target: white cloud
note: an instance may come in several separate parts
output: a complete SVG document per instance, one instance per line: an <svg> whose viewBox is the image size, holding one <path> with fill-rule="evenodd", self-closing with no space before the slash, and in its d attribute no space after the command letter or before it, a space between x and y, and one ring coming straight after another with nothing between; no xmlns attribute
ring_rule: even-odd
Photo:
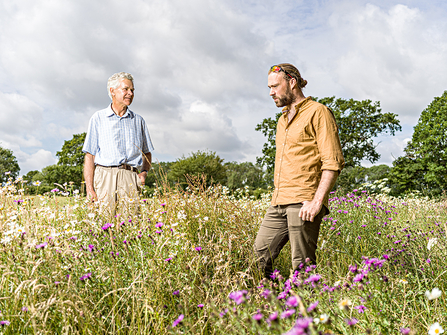
<svg viewBox="0 0 447 335"><path fill-rule="evenodd" d="M283 61L295 63L309 83L305 94L322 97L329 96L380 101L383 110L397 113L403 124L414 125L421 111L446 89L447 60L446 7L442 1L431 2L413 1L400 2L379 0L363 1L342 0L314 1L279 0L273 5L266 1L260 1L156 0L152 1L136 0L124 5L121 1L93 2L85 0L69 1L24 0L0 3L0 111L0 140L12 143L20 150L45 156L40 150L53 155L72 134L86 131L89 118L97 110L104 108L109 102L106 90L106 81L111 74L120 71L131 72L135 78L136 95L132 109L145 117L157 150L155 154L172 159L199 149L210 149L229 160L253 160L260 155L265 138L253 128L264 119L274 115L277 109L269 98L266 86L266 73L269 66ZM383 161L389 161L387 152L395 139L388 136L379 147L384 146ZM14 114L4 114L5 110L13 110Z"/></svg>

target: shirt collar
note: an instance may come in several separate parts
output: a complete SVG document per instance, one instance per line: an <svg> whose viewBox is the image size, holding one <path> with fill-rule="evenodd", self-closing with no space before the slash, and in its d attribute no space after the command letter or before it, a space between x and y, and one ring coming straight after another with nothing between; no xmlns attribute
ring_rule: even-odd
<svg viewBox="0 0 447 335"><path fill-rule="evenodd" d="M313 97L309 96L296 105L295 104L295 109L298 113L298 109L302 107L306 102L312 99L312 98ZM290 106L285 106L282 110L283 115L286 115L290 110Z"/></svg>
<svg viewBox="0 0 447 335"><path fill-rule="evenodd" d="M119 116L115 114L115 113L112 108L112 107L111 103L108 108L105 110L106 112L105 116L110 117L114 115L116 115L118 118ZM126 113L120 118L127 118L125 117L133 118L134 116L133 112L128 108L127 109Z"/></svg>

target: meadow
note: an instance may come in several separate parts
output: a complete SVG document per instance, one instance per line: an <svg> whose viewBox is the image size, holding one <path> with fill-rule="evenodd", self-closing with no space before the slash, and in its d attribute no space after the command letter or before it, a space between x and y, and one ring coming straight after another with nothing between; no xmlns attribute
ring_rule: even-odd
<svg viewBox="0 0 447 335"><path fill-rule="evenodd" d="M393 198L379 191L355 190L347 194L332 193L330 201L331 213L324 219L320 233L317 265L302 264L300 271L291 272L290 252L287 245L276 262L274 276L268 280L262 278L256 266L253 244L259 226L270 201L270 193L256 199L243 189L231 194L224 186L204 187L200 180L193 181L187 190L174 189L161 185L151 197L127 200L116 215L111 215L104 206L91 204L69 185L61 185L47 195L33 197L23 196L22 180L11 181L0 189L0 334L325 334L441 334L447 326L446 292L447 226L447 208L443 199L429 199L414 193L401 198Z"/></svg>

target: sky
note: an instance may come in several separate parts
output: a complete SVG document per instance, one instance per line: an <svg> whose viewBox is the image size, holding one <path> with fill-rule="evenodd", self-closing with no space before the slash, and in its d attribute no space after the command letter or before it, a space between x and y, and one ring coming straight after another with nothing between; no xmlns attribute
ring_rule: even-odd
<svg viewBox="0 0 447 335"><path fill-rule="evenodd" d="M347 99L379 101L383 112L397 113L403 132L374 139L381 158L376 164L391 164L394 159L401 156L422 111L447 89L447 4L444 0L420 1L280 0L276 1L158 0L149 1L31 0L12 1L0 0L0 146L11 149L18 160L22 174L57 163L56 155L65 141L87 130L89 120L93 113L108 106L107 80L114 73L124 71L133 74L136 91L131 110L143 116L148 126L155 149L152 156L155 161L173 161L198 150L213 150L226 161L255 162L266 140L255 128L264 118L273 117L279 110L269 96L267 73L270 66L286 62L295 64L308 83L303 94L318 97L334 96Z"/></svg>

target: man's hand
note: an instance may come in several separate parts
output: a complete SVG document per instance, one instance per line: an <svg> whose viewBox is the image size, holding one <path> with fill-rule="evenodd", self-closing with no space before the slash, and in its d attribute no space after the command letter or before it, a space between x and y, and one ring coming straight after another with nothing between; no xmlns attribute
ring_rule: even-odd
<svg viewBox="0 0 447 335"><path fill-rule="evenodd" d="M87 190L87 199L90 199L91 202L95 202L99 199L97 199L97 195L95 191L93 189L91 190Z"/></svg>
<svg viewBox="0 0 447 335"><path fill-rule="evenodd" d="M314 199L313 201L304 201L301 209L299 215L303 221L308 221L313 222L315 217L321 211L322 207L322 203Z"/></svg>
<svg viewBox="0 0 447 335"><path fill-rule="evenodd" d="M138 176L140 179L143 187L145 184L145 180L147 176L147 171L144 171L139 174L138 175Z"/></svg>

